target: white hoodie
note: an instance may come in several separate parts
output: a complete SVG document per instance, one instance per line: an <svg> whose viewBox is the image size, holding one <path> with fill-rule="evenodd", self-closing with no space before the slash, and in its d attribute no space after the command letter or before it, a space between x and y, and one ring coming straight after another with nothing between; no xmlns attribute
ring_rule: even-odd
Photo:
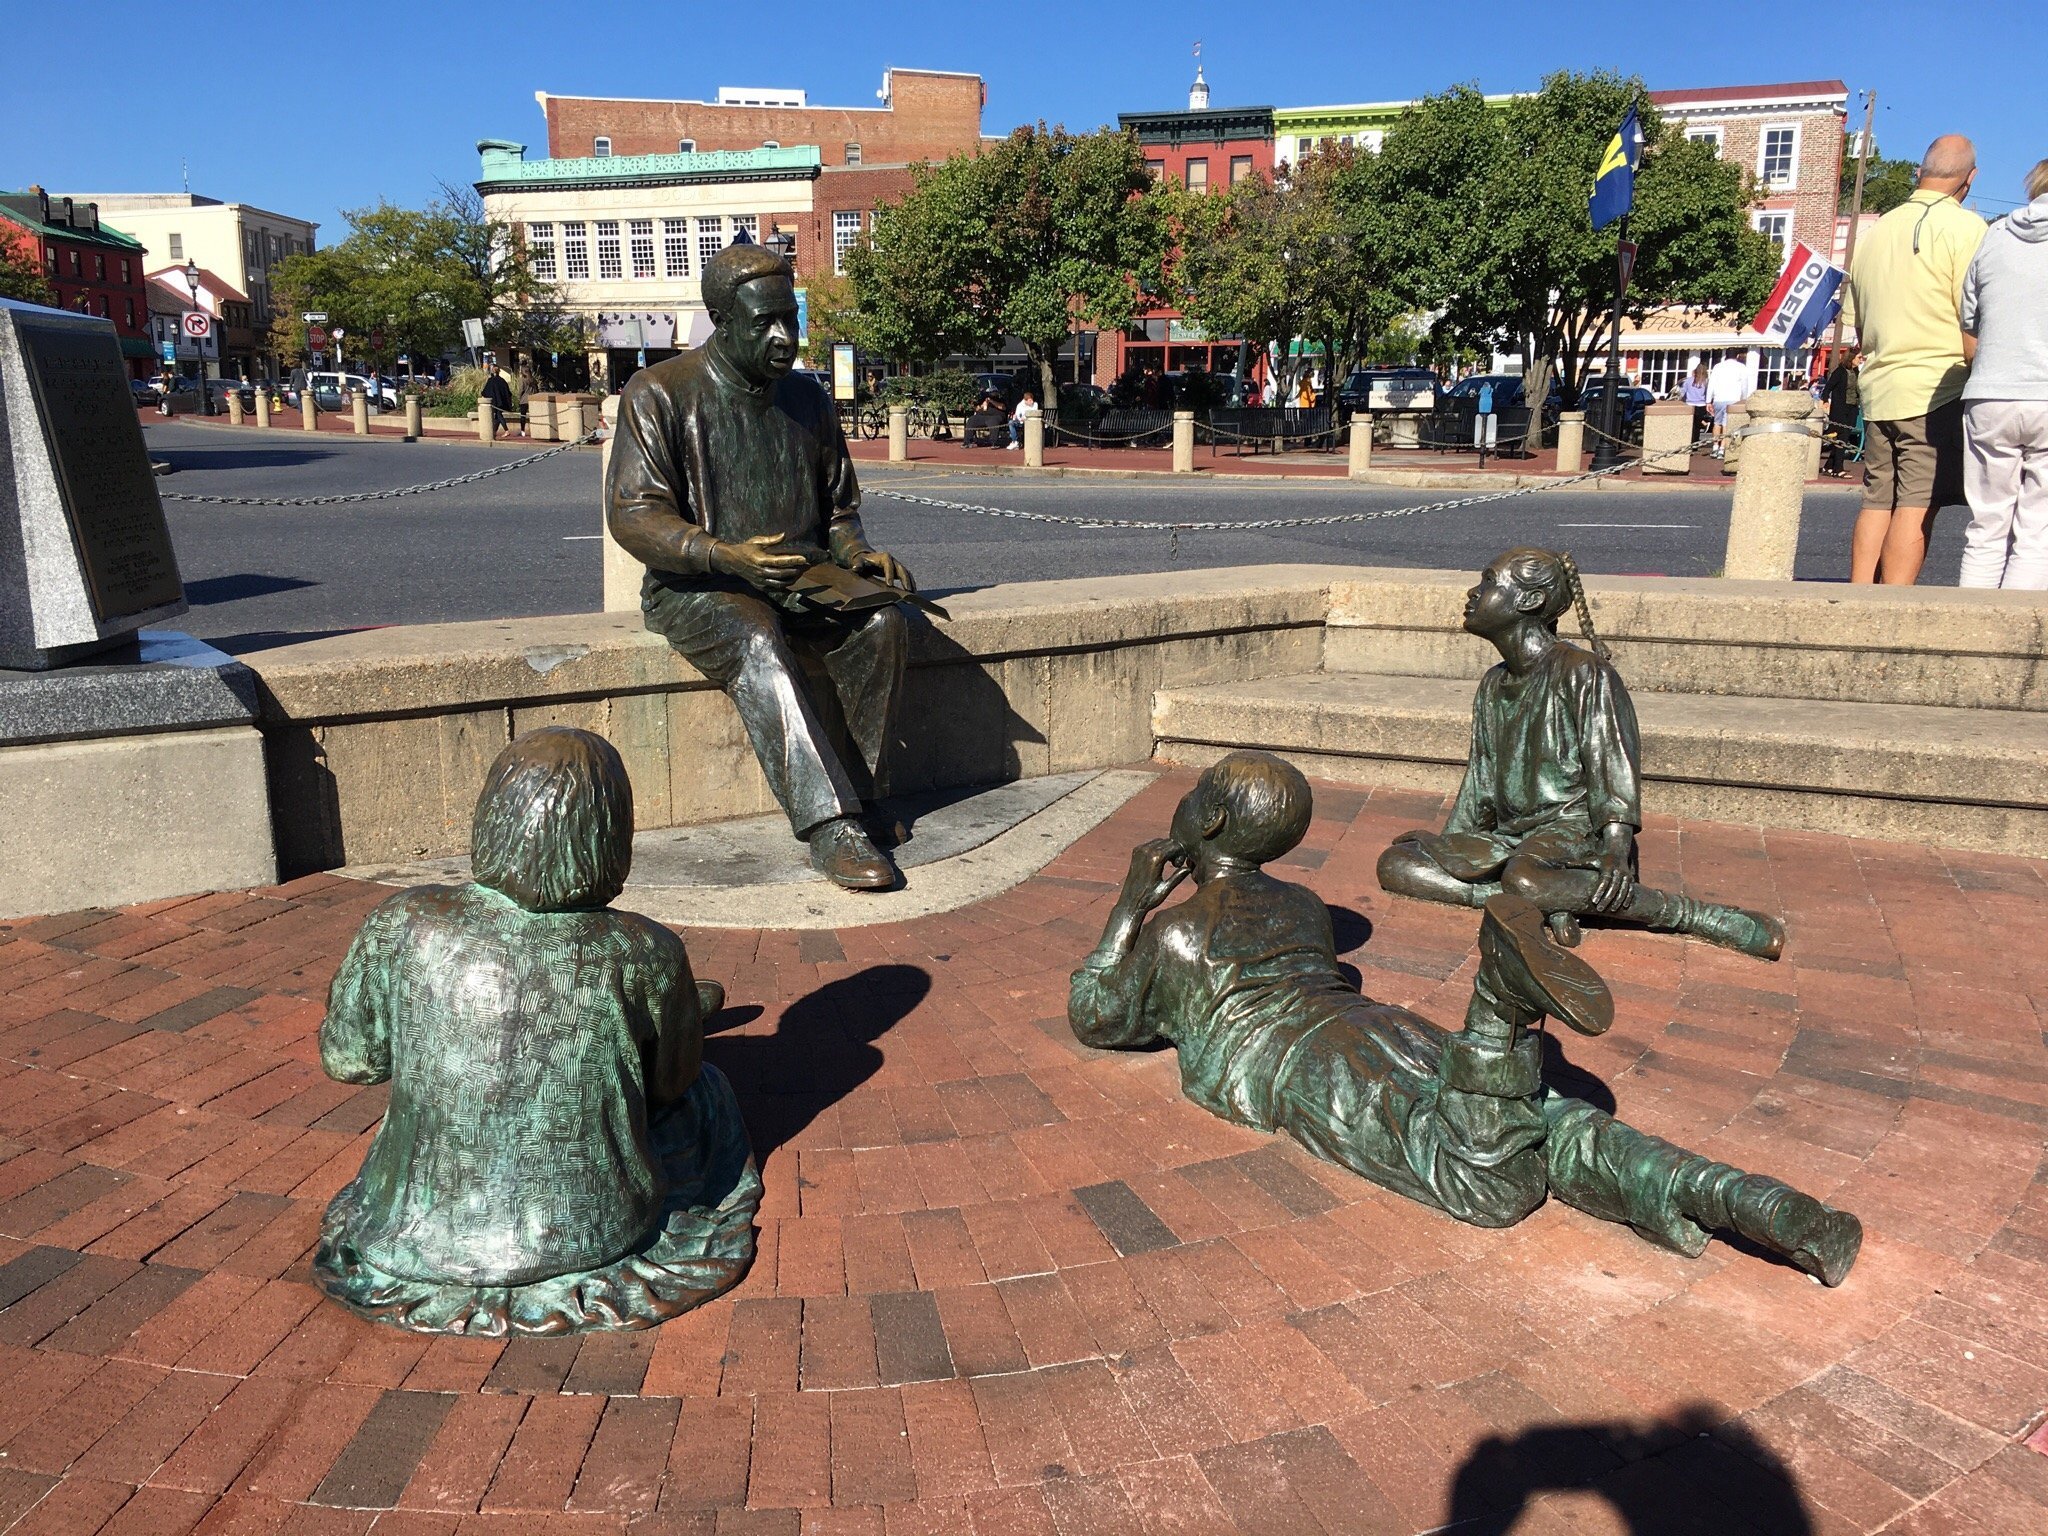
<svg viewBox="0 0 2048 1536"><path fill-rule="evenodd" d="M1964 278L1960 317L1962 330L1978 336L1978 350L1962 395L1965 400L2048 400L2048 193L1991 225Z"/></svg>

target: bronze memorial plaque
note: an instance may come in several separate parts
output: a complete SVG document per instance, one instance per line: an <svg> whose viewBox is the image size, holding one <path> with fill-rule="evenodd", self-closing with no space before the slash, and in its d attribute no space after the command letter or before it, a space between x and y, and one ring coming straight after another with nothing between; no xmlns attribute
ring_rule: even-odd
<svg viewBox="0 0 2048 1536"><path fill-rule="evenodd" d="M18 330L24 364L34 393L66 515L97 618L102 622L139 613L181 599L182 583L115 335L73 324L39 324L23 318Z"/></svg>

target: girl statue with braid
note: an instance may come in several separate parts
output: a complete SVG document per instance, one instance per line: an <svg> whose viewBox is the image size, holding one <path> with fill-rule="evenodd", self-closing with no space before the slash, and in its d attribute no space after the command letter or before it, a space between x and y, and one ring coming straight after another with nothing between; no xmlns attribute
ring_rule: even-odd
<svg viewBox="0 0 2048 1536"><path fill-rule="evenodd" d="M1568 554L1522 547L1496 557L1467 596L1463 628L1496 646L1503 659L1481 679L1474 702L1471 754L1463 783L1442 833L1416 831L1397 838L1378 861L1380 885L1392 894L1477 908L1505 889L1543 911L1555 939L1568 946L1579 942L1578 916L1592 914L1688 934L1761 958L1777 959L1785 937L1781 922L1770 916L1652 889L1636 883L1636 835L1641 825L1639 736L1632 702L1594 630L1576 564ZM1591 650L1564 643L1557 637L1558 620L1572 607Z"/></svg>

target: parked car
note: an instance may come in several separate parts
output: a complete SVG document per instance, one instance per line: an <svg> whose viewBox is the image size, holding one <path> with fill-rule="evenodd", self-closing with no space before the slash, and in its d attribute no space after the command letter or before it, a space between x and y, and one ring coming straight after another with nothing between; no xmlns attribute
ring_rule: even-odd
<svg viewBox="0 0 2048 1536"><path fill-rule="evenodd" d="M1625 383L1620 392L1619 405L1621 421L1624 427L1633 427L1641 421L1645 411L1657 398L1653 391L1642 385ZM1587 378L1580 392L1578 408L1587 413L1588 421L1596 425L1605 389L1605 375L1592 375Z"/></svg>
<svg viewBox="0 0 2048 1536"><path fill-rule="evenodd" d="M345 408L344 390L370 394L370 381L362 374L315 371L307 374L301 389L311 390L317 409L329 411L339 411ZM396 404L396 392L394 384L390 403Z"/></svg>
<svg viewBox="0 0 2048 1536"><path fill-rule="evenodd" d="M817 369L792 369L791 377L808 379L818 385L828 399L832 398L833 388L833 377L828 371Z"/></svg>
<svg viewBox="0 0 2048 1536"><path fill-rule="evenodd" d="M1460 380L1445 391L1445 399L1475 399L1483 386L1491 385L1496 411L1522 407L1525 403L1525 378L1521 375L1497 374L1475 375ZM1562 389L1554 373L1550 380L1545 409L1545 420L1554 422L1562 407Z"/></svg>
<svg viewBox="0 0 2048 1536"><path fill-rule="evenodd" d="M130 378L131 395L137 407L148 407L157 405L162 397L161 392L154 381L146 379Z"/></svg>
<svg viewBox="0 0 2048 1536"><path fill-rule="evenodd" d="M1441 380L1430 370L1419 367L1380 366L1355 369L1338 390L1338 402L1349 411L1374 409L1373 394L1377 387L1381 398L1377 408L1404 411L1426 411L1434 409L1442 389Z"/></svg>

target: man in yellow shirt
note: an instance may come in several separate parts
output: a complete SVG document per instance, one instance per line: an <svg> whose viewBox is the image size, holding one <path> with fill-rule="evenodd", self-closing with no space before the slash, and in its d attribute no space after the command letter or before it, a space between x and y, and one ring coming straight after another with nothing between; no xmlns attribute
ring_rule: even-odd
<svg viewBox="0 0 2048 1536"><path fill-rule="evenodd" d="M1852 582L1912 585L1918 580L1935 511L1963 502L1962 392L1976 341L1960 328L1963 279L1987 227L1982 218L1960 206L1976 175L1974 146L1962 135L1943 135L1928 147L1911 199L1884 215L1858 245L1849 277L1864 359L1858 379L1866 424L1864 501L1852 538Z"/></svg>

